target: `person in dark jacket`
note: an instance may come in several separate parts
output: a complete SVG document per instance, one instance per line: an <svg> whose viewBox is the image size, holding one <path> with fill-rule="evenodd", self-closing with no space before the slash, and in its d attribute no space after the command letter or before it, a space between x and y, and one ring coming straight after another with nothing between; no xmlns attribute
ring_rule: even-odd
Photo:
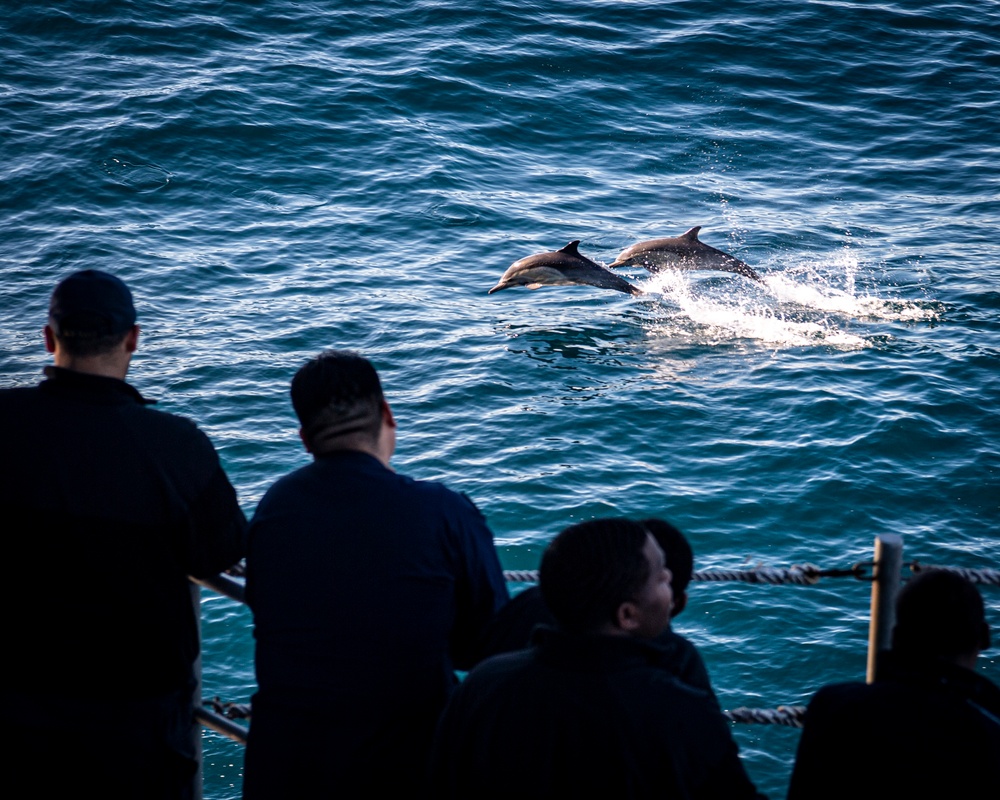
<svg viewBox="0 0 1000 800"><path fill-rule="evenodd" d="M641 521L663 550L667 567L670 571L673 600L670 625L653 641L664 650L664 662L669 670L689 685L714 693L703 658L695 645L672 628L672 621L687 607L688 589L693 573L693 551L687 537L671 523L659 518L648 518ZM540 588L537 584L523 590L501 609L490 628L484 648L484 655L493 655L530 646L532 631L540 626L557 624L544 602Z"/></svg>
<svg viewBox="0 0 1000 800"><path fill-rule="evenodd" d="M0 390L0 508L4 517L4 557L7 569L0 585L0 624L5 644L0 690L6 763L31 784L26 794L40 798L92 795L111 800L177 800L194 796L200 731L194 721L195 662L199 654L198 612L189 576L206 579L236 564L243 557L247 521L211 441L191 420L158 410L125 380L140 334L131 292L120 279L103 271L85 270L69 275L52 291L45 343L54 360L40 385Z"/></svg>
<svg viewBox="0 0 1000 800"><path fill-rule="evenodd" d="M292 405L301 424L300 435L313 461L278 480L263 496L251 520L247 561L247 599L254 617L256 683L246 755L243 794L248 800L278 798L423 797L426 759L436 719L457 682L456 669L465 669L476 660L483 630L509 595L492 536L482 513L469 498L435 481L420 481L395 472L390 465L396 442L396 424L373 364L355 352L334 350L321 353L298 370L291 383Z"/></svg>
<svg viewBox="0 0 1000 800"><path fill-rule="evenodd" d="M545 549L539 570L540 593L558 625L534 630L532 647L490 657L473 668L449 701L439 723L428 768L436 798L539 798L589 796L624 798L761 798L743 767L728 721L709 692L681 682L664 664L664 651L652 642L669 624L673 600L670 579L661 547L641 523L623 518L604 518L566 527Z"/></svg>
<svg viewBox="0 0 1000 800"><path fill-rule="evenodd" d="M888 797L949 798L1000 797L1000 687L975 669L979 654L991 645L981 594L973 583L954 571L928 569L905 582L897 598L891 650L879 654L874 682L843 682L820 687L808 704L788 792L788 800L830 800L843 798L881 800Z"/></svg>

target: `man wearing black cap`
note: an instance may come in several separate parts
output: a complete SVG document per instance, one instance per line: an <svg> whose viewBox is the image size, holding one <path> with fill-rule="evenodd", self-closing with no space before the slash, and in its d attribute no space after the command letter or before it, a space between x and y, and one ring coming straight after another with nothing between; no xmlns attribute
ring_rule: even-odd
<svg viewBox="0 0 1000 800"><path fill-rule="evenodd" d="M0 687L6 763L31 783L32 797L64 797L95 793L103 799L192 798L198 763L193 724L194 663L199 653L198 626L188 576L209 577L235 564L244 554L246 519L211 441L190 420L154 409L125 379L140 334L131 294L122 280L101 271L85 270L68 276L53 290L44 343L55 359L39 386L0 390L0 516L3 520L5 576L0 581L0 628L6 645Z"/></svg>

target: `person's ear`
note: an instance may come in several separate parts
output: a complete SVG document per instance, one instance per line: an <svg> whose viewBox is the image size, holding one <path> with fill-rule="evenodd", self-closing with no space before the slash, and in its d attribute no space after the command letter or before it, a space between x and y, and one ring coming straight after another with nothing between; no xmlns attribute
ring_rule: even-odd
<svg viewBox="0 0 1000 800"><path fill-rule="evenodd" d="M616 614L616 626L625 633L632 634L639 628L641 622L637 605L631 601L625 601L619 605Z"/></svg>
<svg viewBox="0 0 1000 800"><path fill-rule="evenodd" d="M299 437L307 453L312 453L311 447L305 435L304 428L300 427L298 431Z"/></svg>
<svg viewBox="0 0 1000 800"><path fill-rule="evenodd" d="M46 351L49 353L55 353L56 347L56 343L55 334L50 325L46 324L43 329Z"/></svg>
<svg viewBox="0 0 1000 800"><path fill-rule="evenodd" d="M980 643L980 652L983 652L989 649L991 645L991 638L989 625L984 621L981 626Z"/></svg>
<svg viewBox="0 0 1000 800"><path fill-rule="evenodd" d="M386 400L383 399L381 404L383 409L381 409L383 422L389 427L394 429L398 426L394 419L391 409Z"/></svg>
<svg viewBox="0 0 1000 800"><path fill-rule="evenodd" d="M681 613L686 606L688 597L686 591L676 592L673 595L673 607L671 613L671 618L675 617Z"/></svg>
<svg viewBox="0 0 1000 800"><path fill-rule="evenodd" d="M131 353L135 352L137 348L139 335L140 331L140 327L136 324L127 332L125 339L126 352Z"/></svg>

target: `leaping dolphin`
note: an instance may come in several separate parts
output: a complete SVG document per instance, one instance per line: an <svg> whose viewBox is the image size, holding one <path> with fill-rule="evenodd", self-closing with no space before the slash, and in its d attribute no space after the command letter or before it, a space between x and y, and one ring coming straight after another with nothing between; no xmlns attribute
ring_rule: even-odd
<svg viewBox="0 0 1000 800"><path fill-rule="evenodd" d="M546 285L566 285L579 284L611 289L633 295L643 295L643 291L607 268L581 255L578 250L579 240L573 240L560 250L534 254L516 261L505 271L496 285L488 291L488 295L506 288L523 285L530 289L536 289Z"/></svg>
<svg viewBox="0 0 1000 800"><path fill-rule="evenodd" d="M750 266L729 254L701 242L697 236L702 226L694 226L680 236L654 239L636 243L624 249L608 267L641 266L653 273L668 269L686 269L693 270L708 269L734 272L759 282L764 281Z"/></svg>

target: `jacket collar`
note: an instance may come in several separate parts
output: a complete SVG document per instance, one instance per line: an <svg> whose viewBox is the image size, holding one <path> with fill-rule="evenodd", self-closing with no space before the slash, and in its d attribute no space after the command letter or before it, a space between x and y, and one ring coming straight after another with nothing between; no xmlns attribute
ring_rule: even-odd
<svg viewBox="0 0 1000 800"><path fill-rule="evenodd" d="M130 400L145 405L155 404L155 400L146 399L132 386L125 381L109 377L90 374L50 365L42 369L47 380L40 384L44 390L78 394L109 401L121 401Z"/></svg>

